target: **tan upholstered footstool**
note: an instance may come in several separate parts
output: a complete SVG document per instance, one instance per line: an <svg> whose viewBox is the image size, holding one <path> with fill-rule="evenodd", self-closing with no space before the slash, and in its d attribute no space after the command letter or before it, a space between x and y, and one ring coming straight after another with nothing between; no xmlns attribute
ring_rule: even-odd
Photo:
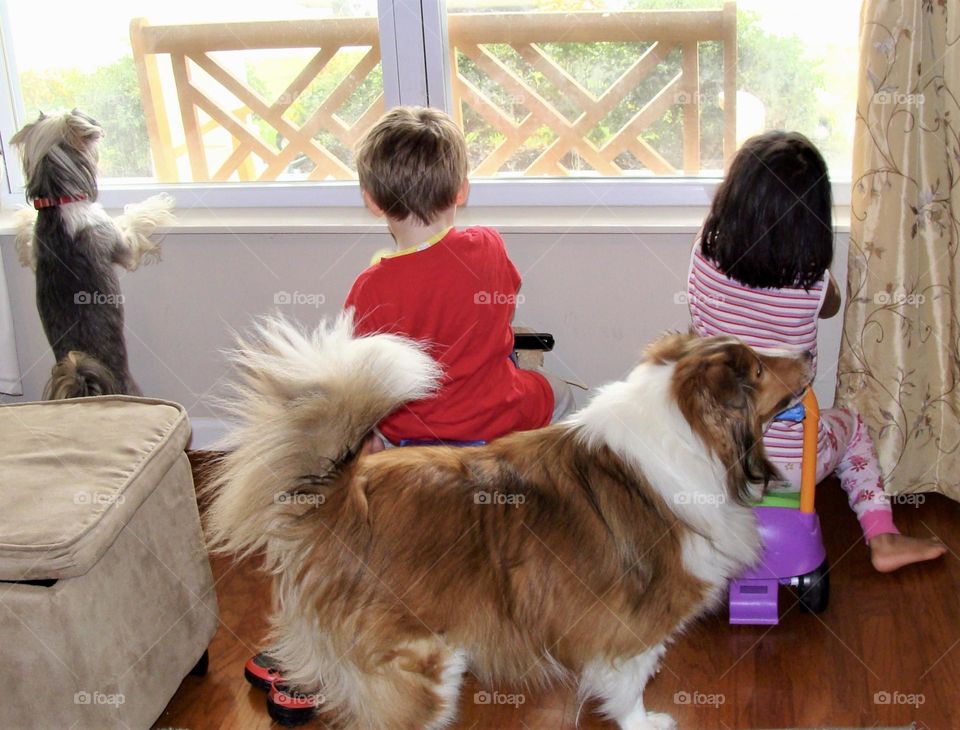
<svg viewBox="0 0 960 730"><path fill-rule="evenodd" d="M173 403L119 396L0 406L0 582L0 687L0 728L132 728L147 728L157 719L184 678L203 657L218 624L212 576L203 542L190 466L184 451L191 430L183 408Z"/></svg>

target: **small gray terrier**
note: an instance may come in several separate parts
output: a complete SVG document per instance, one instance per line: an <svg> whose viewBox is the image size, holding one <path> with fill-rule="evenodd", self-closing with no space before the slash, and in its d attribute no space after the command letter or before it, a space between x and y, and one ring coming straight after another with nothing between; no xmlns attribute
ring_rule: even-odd
<svg viewBox="0 0 960 730"><path fill-rule="evenodd" d="M76 109L63 115L41 116L11 137L11 144L18 148L26 180L26 196L37 212L27 209L20 214L16 245L20 263L35 270L37 305L43 328L57 361L44 391L45 400L111 394L142 394L130 372L124 336L123 298L114 264L133 271L144 261L159 257L159 246L148 238L156 227L171 224L173 199L166 195L156 195L139 204L127 206L123 214L114 221L98 203L97 168L99 157L97 146L104 132L95 120Z"/></svg>

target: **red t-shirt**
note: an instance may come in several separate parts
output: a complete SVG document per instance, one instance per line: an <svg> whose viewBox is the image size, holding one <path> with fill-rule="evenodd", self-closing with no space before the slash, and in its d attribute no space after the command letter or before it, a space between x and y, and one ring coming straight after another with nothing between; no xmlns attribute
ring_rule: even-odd
<svg viewBox="0 0 960 730"><path fill-rule="evenodd" d="M358 335L385 332L405 335L423 343L445 370L441 388L433 397L404 405L380 423L380 431L394 444L403 439L434 440L490 440L510 432L538 428L549 424L553 408L553 394L549 383L538 373L518 369L509 359L513 347L512 318L521 277L508 256L501 236L493 229L477 227L459 231L453 229L439 242L423 250L381 260L361 273L348 294L345 305L355 309L355 330Z"/></svg>

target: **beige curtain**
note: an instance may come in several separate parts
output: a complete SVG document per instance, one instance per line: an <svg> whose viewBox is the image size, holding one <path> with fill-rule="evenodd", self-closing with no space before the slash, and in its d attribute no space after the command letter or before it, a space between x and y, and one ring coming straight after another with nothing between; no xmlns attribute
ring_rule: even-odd
<svg viewBox="0 0 960 730"><path fill-rule="evenodd" d="M939 491L960 500L960 347L958 257L960 202L960 105L960 3L955 0L865 0L862 11L860 78L854 151L851 233L846 306L836 401L862 413L876 441L888 493Z"/></svg>

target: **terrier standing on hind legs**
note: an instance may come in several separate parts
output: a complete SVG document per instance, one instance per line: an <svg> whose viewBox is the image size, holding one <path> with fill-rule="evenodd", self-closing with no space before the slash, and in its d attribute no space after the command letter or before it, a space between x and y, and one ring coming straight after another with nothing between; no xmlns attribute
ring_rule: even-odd
<svg viewBox="0 0 960 730"><path fill-rule="evenodd" d="M114 267L115 263L133 272L142 261L159 257L159 246L148 238L155 228L172 222L173 199L166 195L156 195L139 204L131 205L114 221L98 203L97 168L99 157L97 147L104 132L94 119L77 110L58 116L43 115L11 137L11 144L19 150L26 181L26 195L38 212L23 211L15 240L20 263L35 270L37 305L43 327L57 361L43 395L47 400L108 394L142 394L130 373L124 337L123 297Z"/></svg>

